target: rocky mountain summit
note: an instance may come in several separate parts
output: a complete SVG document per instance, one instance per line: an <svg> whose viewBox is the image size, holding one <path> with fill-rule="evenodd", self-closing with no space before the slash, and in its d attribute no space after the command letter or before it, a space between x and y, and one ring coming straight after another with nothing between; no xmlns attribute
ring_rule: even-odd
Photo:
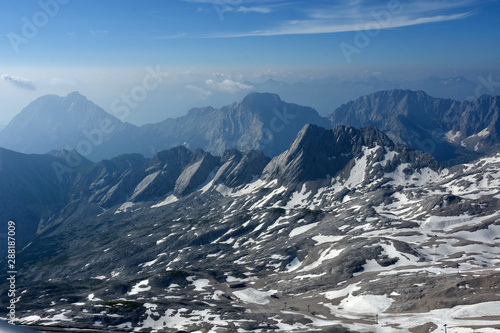
<svg viewBox="0 0 500 333"><path fill-rule="evenodd" d="M442 330L445 326L461 332L493 332L500 327L498 315L500 216L500 155L494 155L449 168L442 168L432 156L395 143L374 127L357 129L341 125L332 130L306 124L285 151L271 160L260 151L227 151L220 156L179 147L161 152L150 160L138 155L125 155L109 160L77 167L68 178L68 199L65 206L39 226L39 231L18 254L19 317L21 323L129 331L162 332L190 331L371 332L425 332Z"/></svg>
<svg viewBox="0 0 500 333"><path fill-rule="evenodd" d="M191 149L201 148L215 155L220 155L229 149L245 150L254 149L262 150L267 156L274 156L285 150L298 132L305 124L316 124L322 126L330 126L328 120L319 116L315 110L294 104L283 102L278 95L266 93L251 93L239 102L217 109L209 107L190 110L186 116L168 120L152 125L147 125L142 128L146 141L155 142L155 138L160 138L159 142L152 147L153 152L177 145L184 145Z"/></svg>
<svg viewBox="0 0 500 333"><path fill-rule="evenodd" d="M379 162L385 151L394 151L400 154L397 159L383 165L379 164L370 170L370 175L376 177L382 175L395 166L405 162L411 162L412 166L417 167L424 165L439 168L436 162L430 155L426 156L419 152L411 151L407 146L396 145L385 135L374 127L367 127L359 130L348 126L339 126L333 130L327 132L322 128L312 125L306 125L292 143L289 149L274 159L266 168L263 175L263 179L276 179L281 183L293 183L323 179L328 179L342 171L347 174L351 171L353 159L363 159L367 149L374 149L378 147L384 147L368 163Z"/></svg>
<svg viewBox="0 0 500 333"><path fill-rule="evenodd" d="M338 108L329 117L333 125L345 124L357 127L372 125L378 128L396 142L407 144L413 148L425 151L431 154L441 161L451 161L455 162L480 156L473 153L484 153L498 150L499 138L497 132L499 111L498 96L494 97L487 95L480 96L471 101L459 101L431 97L422 91L400 90L392 90L379 92L361 97Z"/></svg>
<svg viewBox="0 0 500 333"><path fill-rule="evenodd" d="M109 114L76 91L64 97L53 95L47 95L39 98L31 103L16 116L0 133L0 147L24 153L35 153L44 154L54 150L78 150L81 155L97 160L108 158L139 149L134 141L129 139L129 135L134 132L136 127L127 123L123 123L117 118ZM113 155L109 155L109 151L113 151Z"/></svg>

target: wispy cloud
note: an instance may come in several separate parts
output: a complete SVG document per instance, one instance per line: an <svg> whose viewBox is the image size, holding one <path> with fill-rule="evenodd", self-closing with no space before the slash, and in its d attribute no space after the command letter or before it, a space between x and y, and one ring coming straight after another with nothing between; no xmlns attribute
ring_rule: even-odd
<svg viewBox="0 0 500 333"><path fill-rule="evenodd" d="M255 0L251 1L233 0L183 0L187 2L204 4L213 5L218 10L224 12L254 13L268 14L272 12L274 7L278 6L282 6L284 4L275 4L280 1L274 0Z"/></svg>
<svg viewBox="0 0 500 333"><path fill-rule="evenodd" d="M254 88L253 86L240 82L236 81L235 79L229 78L225 75L220 73L213 73L214 78L206 79L204 83L193 84L189 84L184 87L188 89L197 93L201 97L199 98L205 99L217 93L226 93L230 94L245 93L252 91Z"/></svg>
<svg viewBox="0 0 500 333"><path fill-rule="evenodd" d="M19 88L32 91L36 90L36 86L34 82L28 79L16 76L5 74L0 77L5 81L8 82L13 85Z"/></svg>
<svg viewBox="0 0 500 333"><path fill-rule="evenodd" d="M366 29L366 24L359 23L349 24L331 24L309 20L302 21L291 21L287 24L274 29L264 30L257 30L246 33L241 33L211 36L214 37L242 37L265 36L288 35L320 34L346 32L362 31ZM410 26L431 23L442 22L463 19L472 15L472 12L468 12L452 15L440 15L436 16L412 18L406 17L397 18L386 24L379 25L380 29L386 29Z"/></svg>
<svg viewBox="0 0 500 333"><path fill-rule="evenodd" d="M295 17L288 16L287 20L278 21L274 26L248 31L216 34L210 37L220 38L227 37L240 37L290 35L318 34L335 33L365 30L369 26L373 27L374 23L378 29L387 29L411 26L432 23L460 20L470 17L478 6L476 1L470 0L461 0L453 2L440 0L436 1L424 1L414 2L401 1L400 6L389 8L387 1L379 1L347 0L338 2L334 5L314 4L305 9L295 11ZM203 0L184 0L209 3L215 3L215 1ZM231 11L238 11L236 7Z"/></svg>
<svg viewBox="0 0 500 333"><path fill-rule="evenodd" d="M212 88L219 91L229 93L239 93L249 91L250 91L254 88L252 86L231 80L232 79L225 79L222 81L217 81L210 79L206 80L206 85L210 88Z"/></svg>
<svg viewBox="0 0 500 333"><path fill-rule="evenodd" d="M236 10L238 12L252 12L264 14L267 14L272 12L272 9L269 7L262 7L264 6L258 7L253 7L239 6L241 7L237 7Z"/></svg>
<svg viewBox="0 0 500 333"><path fill-rule="evenodd" d="M241 5L243 2L248 3L265 3L274 2L278 0L255 0L251 1L235 0L184 0L185 2L198 3L210 4L221 5L234 5L232 6Z"/></svg>
<svg viewBox="0 0 500 333"><path fill-rule="evenodd" d="M168 35L155 37L152 39L174 39L181 38L187 36L187 33L176 33L178 34Z"/></svg>

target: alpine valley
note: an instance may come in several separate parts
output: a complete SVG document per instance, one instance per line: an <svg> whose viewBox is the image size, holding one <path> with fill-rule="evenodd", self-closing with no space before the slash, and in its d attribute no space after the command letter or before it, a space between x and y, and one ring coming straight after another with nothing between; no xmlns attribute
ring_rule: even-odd
<svg viewBox="0 0 500 333"><path fill-rule="evenodd" d="M30 104L0 134L0 217L2 225L2 249L6 249L7 221L15 221L17 230L16 279L16 312L19 324L49 329L56 327L119 332L415 332L496 332L500 331L500 132L498 97L482 95L469 102L429 97L423 91L391 90L368 95L341 106L323 118L314 109L283 102L277 95L252 93L239 102L219 109L209 107L191 110L186 116L138 128L109 114L76 92L65 97L45 96ZM3 269L1 290L10 289ZM84 141L92 145L91 151L79 149ZM9 302L6 292L2 294L2 305ZM42 118L48 126L37 126Z"/></svg>

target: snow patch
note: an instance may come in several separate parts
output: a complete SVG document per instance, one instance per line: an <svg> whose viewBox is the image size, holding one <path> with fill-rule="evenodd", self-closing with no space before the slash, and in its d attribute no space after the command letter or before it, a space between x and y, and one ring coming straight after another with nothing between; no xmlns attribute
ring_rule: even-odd
<svg viewBox="0 0 500 333"><path fill-rule="evenodd" d="M306 232L311 229L315 227L320 223L318 222L299 227L296 228L291 231L289 235L290 238L301 234Z"/></svg>
<svg viewBox="0 0 500 333"><path fill-rule="evenodd" d="M320 266L324 261L336 258L338 255L342 253L344 249L334 249L333 247L329 249L321 252L320 251L320 255L317 261L303 268L299 271L297 272L303 272L311 270L316 268Z"/></svg>
<svg viewBox="0 0 500 333"><path fill-rule="evenodd" d="M104 280L106 280L107 277L105 276L97 276L95 277L91 277L91 279Z"/></svg>
<svg viewBox="0 0 500 333"><path fill-rule="evenodd" d="M292 272L300 267L301 263L297 257L295 257L290 263L286 265L286 268L287 272Z"/></svg>
<svg viewBox="0 0 500 333"><path fill-rule="evenodd" d="M101 299L97 298L94 293L92 293L87 296L87 300L92 301L101 301Z"/></svg>
<svg viewBox="0 0 500 333"><path fill-rule="evenodd" d="M451 312L450 316L454 318L472 318L488 316L498 316L500 307L500 301L491 301L493 302L488 302L470 305L456 307L457 309Z"/></svg>
<svg viewBox="0 0 500 333"><path fill-rule="evenodd" d="M341 301L340 306L344 308L345 310L358 313L378 313L386 311L390 306L394 300L384 295L363 295L353 296L350 293L349 296Z"/></svg>
<svg viewBox="0 0 500 333"><path fill-rule="evenodd" d="M209 281L208 279L201 279L195 280L195 278L194 276L190 276L186 278L187 281L192 282L192 283L195 288L194 290L197 291L205 291L204 287L205 288L209 286L210 286Z"/></svg>
<svg viewBox="0 0 500 333"><path fill-rule="evenodd" d="M305 183L302 187L301 191L293 193L290 199L284 208L287 209L292 209L298 207L296 206L302 207L304 206L304 202L308 199L309 195Z"/></svg>
<svg viewBox="0 0 500 333"><path fill-rule="evenodd" d="M137 283L137 284L132 287L131 291L127 293L129 296L133 295L137 295L137 294L142 292L149 291L151 288L151 286L149 286L149 280L144 280Z"/></svg>
<svg viewBox="0 0 500 333"><path fill-rule="evenodd" d="M459 216L431 216L426 219L423 223L424 226L431 229L443 229L459 224L472 221L473 217L466 215L461 215Z"/></svg>
<svg viewBox="0 0 500 333"><path fill-rule="evenodd" d="M360 290L362 288L358 285L362 282L358 282L358 283L348 285L348 286L340 290L330 291L323 293L323 294L326 298L331 300L334 299L347 296L348 295L353 292Z"/></svg>
<svg viewBox="0 0 500 333"><path fill-rule="evenodd" d="M450 131L446 133L446 137L449 142L456 142L460 137L462 135L460 131L457 131L455 132L451 130Z"/></svg>
<svg viewBox="0 0 500 333"><path fill-rule="evenodd" d="M267 298L276 293L277 292L273 290L269 291L260 291L253 288L250 288L246 289L233 292L233 294L245 303L250 303L264 305L269 303L270 302Z"/></svg>
<svg viewBox="0 0 500 333"><path fill-rule="evenodd" d="M130 202L126 202L122 204L114 213L115 214L123 213L127 212L127 210L132 208L134 205L134 203Z"/></svg>
<svg viewBox="0 0 500 333"><path fill-rule="evenodd" d="M174 195L169 195L168 197L161 202L150 207L152 208L156 208L168 205L169 204L173 203L178 201L178 198Z"/></svg>
<svg viewBox="0 0 500 333"><path fill-rule="evenodd" d="M320 245L326 243L332 243L337 242L343 239L346 236L330 236L318 235L311 238L318 244L315 245Z"/></svg>

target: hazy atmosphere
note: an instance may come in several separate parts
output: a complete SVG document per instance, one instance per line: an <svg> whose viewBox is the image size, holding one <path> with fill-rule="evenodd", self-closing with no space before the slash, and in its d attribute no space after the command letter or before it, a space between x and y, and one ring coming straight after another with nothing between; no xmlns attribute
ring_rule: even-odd
<svg viewBox="0 0 500 333"><path fill-rule="evenodd" d="M48 1L1 2L0 41L1 56L0 107L0 124L5 125L32 100L46 94L64 95L77 90L109 112L124 94L137 93L133 111L125 121L139 125L185 114L190 108L208 105L219 107L238 100L251 91L277 92L288 101L314 107L322 114L330 113L341 104L365 94L379 90L397 88L426 89L425 79L430 77L447 78L465 77L472 82L458 93L451 89L435 92L443 97L463 98L474 96L476 87L493 74L491 81L498 82L500 62L500 31L498 17L500 6L498 1L305 1L181 0L169 1ZM147 96L132 89L143 85L144 78L150 75L148 68L152 69L161 77L147 92ZM499 87L492 83L479 91L486 94ZM306 87L299 94L296 86Z"/></svg>
<svg viewBox="0 0 500 333"><path fill-rule="evenodd" d="M84 333L245 333L369 333L500 333L500 0L144 0L0 0L0 305L0 333Z"/></svg>

